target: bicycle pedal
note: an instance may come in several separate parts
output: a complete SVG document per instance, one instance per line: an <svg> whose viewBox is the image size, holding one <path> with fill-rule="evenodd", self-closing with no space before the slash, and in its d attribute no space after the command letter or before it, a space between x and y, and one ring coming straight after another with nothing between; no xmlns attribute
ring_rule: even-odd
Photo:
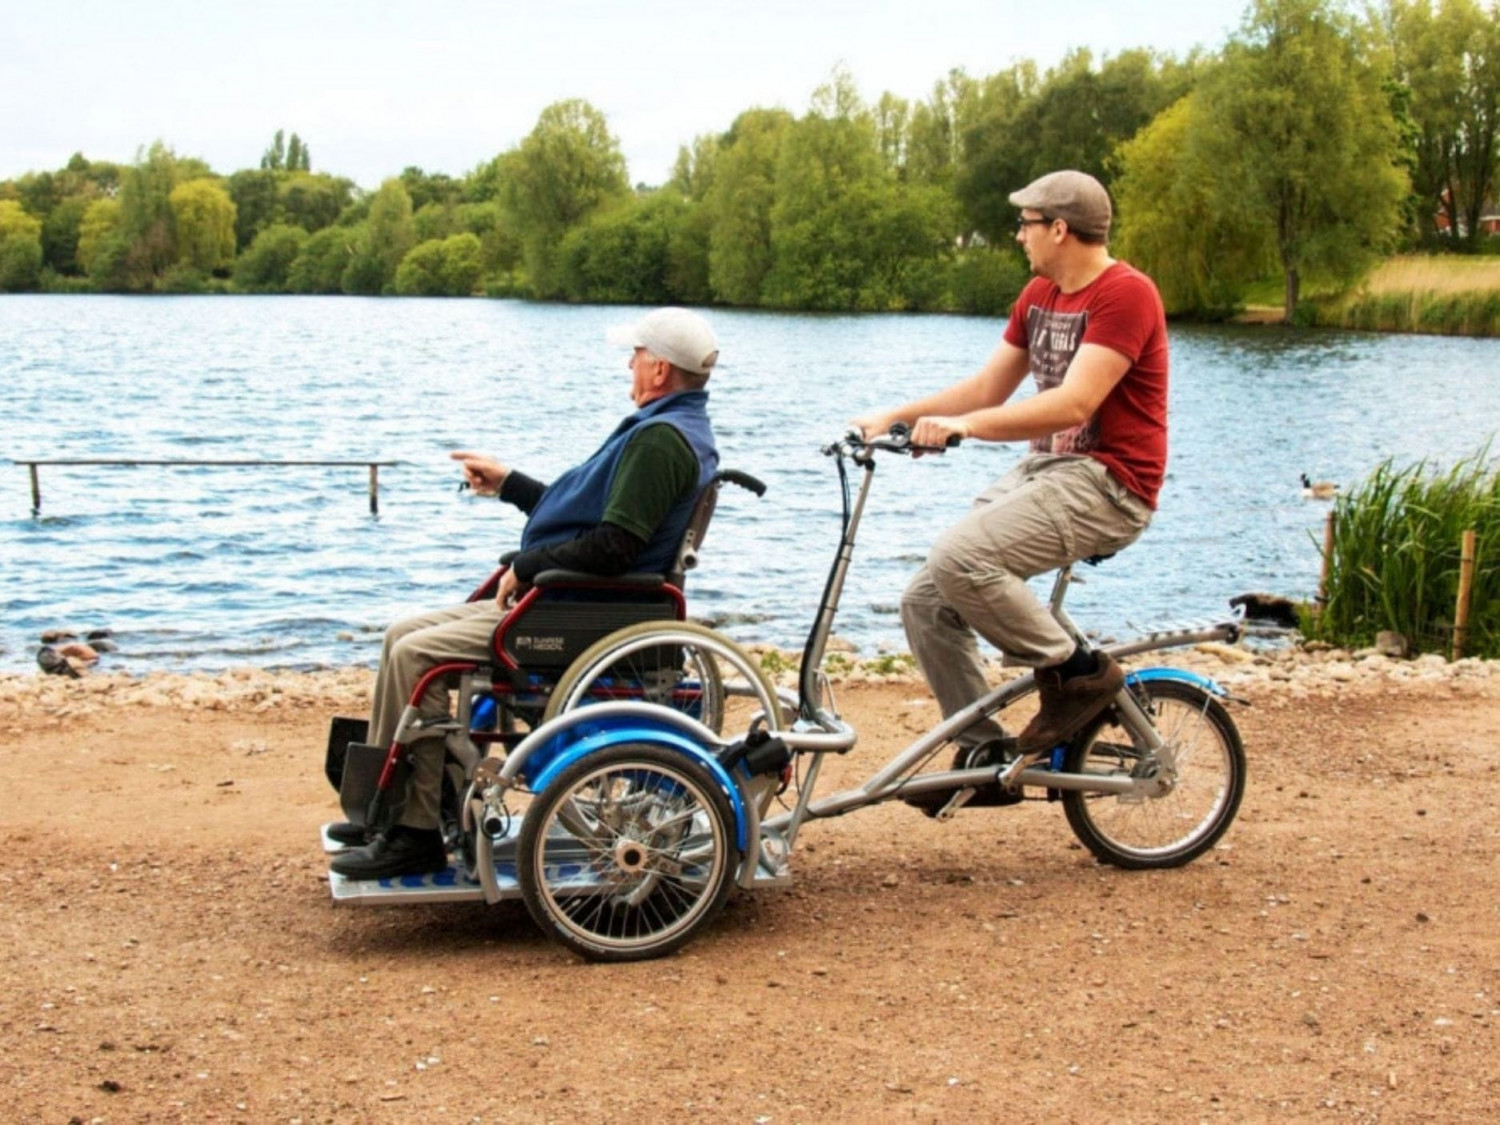
<svg viewBox="0 0 1500 1125"><path fill-rule="evenodd" d="M934 815L935 819L945 822L952 819L960 808L969 803L976 793L976 789L970 787L956 790L947 802Z"/></svg>
<svg viewBox="0 0 1500 1125"><path fill-rule="evenodd" d="M975 791L972 787L947 790L935 790L901 796L900 800L911 807L921 810L928 818L949 820L969 799Z"/></svg>

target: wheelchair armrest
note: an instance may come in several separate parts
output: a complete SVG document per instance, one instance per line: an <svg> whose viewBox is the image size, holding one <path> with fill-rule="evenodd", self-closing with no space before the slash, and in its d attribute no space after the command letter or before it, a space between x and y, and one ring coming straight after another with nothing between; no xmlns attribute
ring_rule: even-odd
<svg viewBox="0 0 1500 1125"><path fill-rule="evenodd" d="M509 566L514 559L522 553L520 549L517 548L506 552L499 556L498 561L499 565L504 566Z"/></svg>
<svg viewBox="0 0 1500 1125"><path fill-rule="evenodd" d="M607 577L600 575L561 569L550 569L538 573L531 584L541 590L551 586L582 585L638 591L653 591L661 588L667 583L663 575L647 573L631 573Z"/></svg>

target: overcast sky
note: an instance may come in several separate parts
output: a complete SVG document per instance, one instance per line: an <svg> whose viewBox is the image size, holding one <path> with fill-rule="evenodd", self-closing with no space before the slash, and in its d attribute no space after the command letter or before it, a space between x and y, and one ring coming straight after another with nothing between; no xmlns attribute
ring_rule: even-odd
<svg viewBox="0 0 1500 1125"><path fill-rule="evenodd" d="M562 98L584 97L604 113L626 156L632 181L658 184L667 178L679 147L699 134L724 131L742 109L775 105L799 114L837 65L846 65L869 102L886 90L917 101L954 67L980 78L1028 57L1046 68L1076 46L1100 55L1142 46L1182 55L1196 45L1216 50L1239 24L1247 0L1154 0L1148 5L1106 0L900 0L696 0L530 0L436 0L426 3L362 0L0 0L0 179L61 167L76 150L93 159L129 162L140 145L161 138L180 155L201 157L221 174L256 165L278 127L297 132L310 146L313 169L346 176L368 189L409 165L458 176L520 142L545 106Z"/></svg>

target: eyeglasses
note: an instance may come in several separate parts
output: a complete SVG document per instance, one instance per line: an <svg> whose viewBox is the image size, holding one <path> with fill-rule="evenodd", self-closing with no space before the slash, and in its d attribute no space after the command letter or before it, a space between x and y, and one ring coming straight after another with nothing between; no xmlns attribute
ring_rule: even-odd
<svg viewBox="0 0 1500 1125"><path fill-rule="evenodd" d="M1047 217L1037 218L1030 218L1022 217L1017 220L1017 232L1023 232L1026 227L1033 225L1048 225L1056 220Z"/></svg>

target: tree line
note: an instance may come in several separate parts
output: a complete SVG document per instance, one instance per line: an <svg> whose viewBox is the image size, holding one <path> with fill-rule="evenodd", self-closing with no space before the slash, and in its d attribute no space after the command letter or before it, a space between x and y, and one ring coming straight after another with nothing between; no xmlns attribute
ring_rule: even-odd
<svg viewBox="0 0 1500 1125"><path fill-rule="evenodd" d="M850 73L837 70L800 116L782 109L747 108L723 131L684 144L667 184L631 186L619 143L600 110L579 99L549 105L522 142L458 178L411 167L367 193L340 176L313 171L307 142L278 132L257 167L222 175L157 141L126 165L72 158L64 168L0 182L0 290L505 295L551 300L740 305L783 309L1005 311L1026 279L1007 193L1046 171L1076 167L1101 178L1117 201L1115 251L1156 277L1171 313L1214 317L1234 310L1252 286L1279 276L1291 320L1305 286L1350 286L1376 258L1402 248L1481 249L1500 153L1500 15L1477 0L1390 0L1356 14L1336 0L1251 0L1240 27L1219 50L1179 58L1140 48L1098 60L1079 49L1045 72L1027 60L983 78L954 69L924 99L862 98Z"/></svg>

